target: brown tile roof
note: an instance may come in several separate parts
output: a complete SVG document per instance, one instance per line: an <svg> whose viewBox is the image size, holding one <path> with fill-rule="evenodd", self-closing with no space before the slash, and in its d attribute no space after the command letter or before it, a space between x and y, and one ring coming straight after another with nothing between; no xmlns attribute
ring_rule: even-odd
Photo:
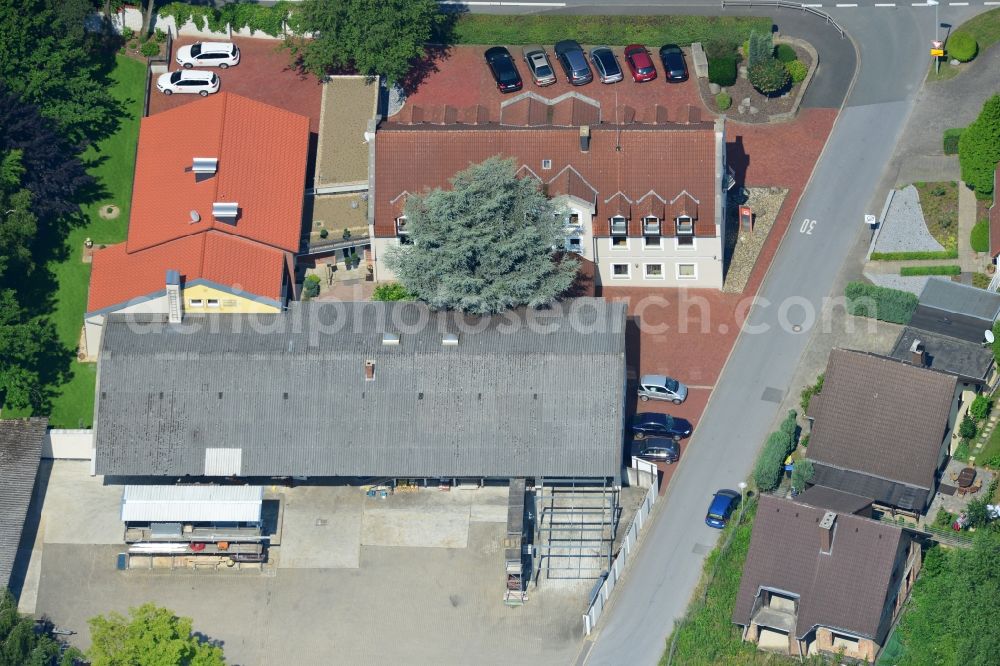
<svg viewBox="0 0 1000 666"><path fill-rule="evenodd" d="M502 104L500 110L500 124L511 126L537 126L549 124L549 111L551 107L545 101L532 97L524 97L507 104Z"/></svg>
<svg viewBox="0 0 1000 666"><path fill-rule="evenodd" d="M795 501L817 508L822 508L840 513L855 514L866 510L872 505L872 499L826 486L814 485L799 495Z"/></svg>
<svg viewBox="0 0 1000 666"><path fill-rule="evenodd" d="M838 629L882 642L885 627L881 626L881 616L891 585L898 552L908 539L900 528L859 516L838 513L835 520L832 547L829 553L821 553L819 522L828 510L762 494L759 501L750 544L732 618L735 623L746 626L751 620L755 599L761 587L798 595L799 600L796 636L802 638L816 626Z"/></svg>
<svg viewBox="0 0 1000 666"><path fill-rule="evenodd" d="M991 252L991 256L995 258L1000 254L1000 202L1000 177L1000 163L998 163L994 175L994 201L989 211L989 233Z"/></svg>
<svg viewBox="0 0 1000 666"><path fill-rule="evenodd" d="M917 367L894 359L850 350L834 349L830 354L822 392L813 401L809 414L814 418L807 457L820 463L922 488L933 488L940 453L949 419L957 381L955 376Z"/></svg>
<svg viewBox="0 0 1000 666"><path fill-rule="evenodd" d="M375 236L395 236L395 214L391 203L401 192L420 193L432 188L449 187L449 179L470 165L497 155L514 158L517 166L526 166L548 184L550 193L564 193L570 191L569 181L577 177L563 173L571 165L582 181L573 185L573 191L597 189L597 197L581 196L584 200L596 200L595 235L609 236L607 218L611 216L604 201L620 191L633 201L653 192L665 201L673 200L685 191L699 201L697 235L714 236L716 175L715 170L715 131L712 123L660 126L592 127L590 150L585 153L580 150L579 130L575 128L500 129L495 126L407 126L384 122L376 135ZM551 160L551 169L542 170L542 160Z"/></svg>
<svg viewBox="0 0 1000 666"><path fill-rule="evenodd" d="M558 126L572 126L595 125L601 122L601 108L599 104L586 101L575 96L571 96L552 105L552 124Z"/></svg>

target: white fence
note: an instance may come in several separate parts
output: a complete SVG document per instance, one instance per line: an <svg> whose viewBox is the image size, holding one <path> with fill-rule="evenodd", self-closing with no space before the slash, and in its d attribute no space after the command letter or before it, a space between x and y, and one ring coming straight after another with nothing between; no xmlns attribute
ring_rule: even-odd
<svg viewBox="0 0 1000 666"><path fill-rule="evenodd" d="M94 431L90 429L49 429L43 444L41 456L47 459L60 459L91 460L93 455L94 441Z"/></svg>
<svg viewBox="0 0 1000 666"><path fill-rule="evenodd" d="M617 583L623 576L628 559L636 546L639 534L646 522L659 493L658 472L656 465L633 457L632 466L639 471L641 475L648 475L651 480L649 488L630 525L622 542L621 547L602 583L594 590L588 611L583 615L584 629L585 635L589 635L593 630L605 607Z"/></svg>

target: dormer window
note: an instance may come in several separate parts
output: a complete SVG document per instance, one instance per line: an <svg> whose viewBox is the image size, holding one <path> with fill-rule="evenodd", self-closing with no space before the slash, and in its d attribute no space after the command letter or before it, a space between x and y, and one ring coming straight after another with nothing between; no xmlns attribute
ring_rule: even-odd
<svg viewBox="0 0 1000 666"><path fill-rule="evenodd" d="M687 215L681 215L676 218L676 233L679 235L693 235L694 231L694 226L692 218Z"/></svg>
<svg viewBox="0 0 1000 666"><path fill-rule="evenodd" d="M660 236L660 222L658 218L654 216L648 216L643 219L643 233L647 236Z"/></svg>
<svg viewBox="0 0 1000 666"><path fill-rule="evenodd" d="M623 216L617 215L610 218L611 228L611 234L615 236L623 236L627 235L627 219Z"/></svg>

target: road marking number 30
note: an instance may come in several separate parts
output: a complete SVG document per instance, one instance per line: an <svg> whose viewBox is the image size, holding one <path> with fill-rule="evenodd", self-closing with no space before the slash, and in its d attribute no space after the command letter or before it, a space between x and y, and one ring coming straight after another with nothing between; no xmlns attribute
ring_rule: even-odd
<svg viewBox="0 0 1000 666"><path fill-rule="evenodd" d="M800 227L800 233L808 235L811 235L817 222L816 220L804 219Z"/></svg>

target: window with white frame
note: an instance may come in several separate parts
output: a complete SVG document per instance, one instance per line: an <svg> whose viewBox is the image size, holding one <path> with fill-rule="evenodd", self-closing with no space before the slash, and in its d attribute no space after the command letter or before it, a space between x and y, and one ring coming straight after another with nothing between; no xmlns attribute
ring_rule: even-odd
<svg viewBox="0 0 1000 666"><path fill-rule="evenodd" d="M659 236L661 232L659 219L654 216L648 216L643 219L643 233L647 236Z"/></svg>
<svg viewBox="0 0 1000 666"><path fill-rule="evenodd" d="M685 235L693 235L694 231L693 221L691 217L687 215L681 215L676 218L676 232L678 236Z"/></svg>
<svg viewBox="0 0 1000 666"><path fill-rule="evenodd" d="M616 263L611 265L612 279L628 279L630 276L630 264L626 263Z"/></svg>
<svg viewBox="0 0 1000 666"><path fill-rule="evenodd" d="M656 264L644 264L644 279L664 279L664 264L654 263Z"/></svg>
<svg viewBox="0 0 1000 666"><path fill-rule="evenodd" d="M582 242L581 238L577 237L567 237L565 240L565 247L566 251L575 253L579 254L583 254Z"/></svg>
<svg viewBox="0 0 1000 666"><path fill-rule="evenodd" d="M684 236L677 236L675 239L675 247L683 249L695 249L695 237L690 235L686 235Z"/></svg>
<svg viewBox="0 0 1000 666"><path fill-rule="evenodd" d="M217 299L207 299L207 306L211 308L218 308L220 305L220 301Z"/></svg>
<svg viewBox="0 0 1000 666"><path fill-rule="evenodd" d="M611 230L611 234L624 236L627 235L627 219L623 216L617 215L610 218Z"/></svg>
<svg viewBox="0 0 1000 666"><path fill-rule="evenodd" d="M629 245L629 241L628 237L624 236L613 236L611 239L611 249L628 249Z"/></svg>
<svg viewBox="0 0 1000 666"><path fill-rule="evenodd" d="M199 308L204 306L204 302L203 299L189 299L188 303L189 307Z"/></svg>
<svg viewBox="0 0 1000 666"><path fill-rule="evenodd" d="M662 249L662 236L644 236L644 247L647 249Z"/></svg>
<svg viewBox="0 0 1000 666"><path fill-rule="evenodd" d="M678 263L676 266L676 278L680 280L690 280L697 279L697 268L696 264L690 263Z"/></svg>
<svg viewBox="0 0 1000 666"><path fill-rule="evenodd" d="M580 215L574 211L569 214L569 224L573 226L578 226L580 223Z"/></svg>

